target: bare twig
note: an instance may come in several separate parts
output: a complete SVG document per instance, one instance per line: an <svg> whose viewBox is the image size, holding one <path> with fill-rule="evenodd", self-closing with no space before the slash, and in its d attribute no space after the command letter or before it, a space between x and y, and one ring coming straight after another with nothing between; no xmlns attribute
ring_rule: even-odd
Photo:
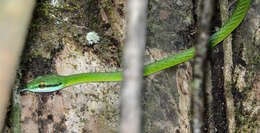
<svg viewBox="0 0 260 133"><path fill-rule="evenodd" d="M215 131L215 127L213 119L214 110L213 107L213 101L212 88L213 90L212 83L212 76L210 63L209 61L205 64L207 65L206 68L207 69L205 75L205 82L206 86L205 84L206 96L207 96L206 99L207 99L205 104L207 105L207 112L206 110L207 116L207 121L208 133L214 133Z"/></svg>
<svg viewBox="0 0 260 133"><path fill-rule="evenodd" d="M142 87L143 79L143 60L145 44L145 34L146 12L147 0L128 0L128 12L127 39L124 51L123 62L124 60L124 77L122 89L121 94L121 107L122 111L121 115L120 132L123 133L137 133L141 132L141 112L140 95Z"/></svg>
<svg viewBox="0 0 260 133"><path fill-rule="evenodd" d="M226 102L226 114L228 123L228 127L229 133L231 133L235 132L235 124L234 107L234 103L233 96L231 91L232 87L232 75L231 71L233 63L232 58L232 36L230 35L229 37L225 39L223 43L224 57L224 73L223 71L224 77L224 91ZM220 0L220 7L222 26L223 26L228 19L229 14L228 11L229 6L228 5L228 0Z"/></svg>
<svg viewBox="0 0 260 133"><path fill-rule="evenodd" d="M209 25L211 21L212 13L212 8L213 0L204 0L203 5L202 11L202 15L199 29L200 33L197 41L197 45L195 46L196 52L194 63L194 85L192 89L192 132L195 133L199 133L203 132L203 127L205 123L204 124L205 105L204 100L206 99L205 92L205 85L204 81L205 73L203 73L207 70L205 69L206 63L205 63L207 56L209 35L208 34L210 26Z"/></svg>

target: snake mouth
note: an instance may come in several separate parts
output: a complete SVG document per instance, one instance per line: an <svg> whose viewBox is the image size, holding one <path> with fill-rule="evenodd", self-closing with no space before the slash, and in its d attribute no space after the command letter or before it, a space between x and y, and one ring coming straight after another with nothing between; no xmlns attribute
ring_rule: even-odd
<svg viewBox="0 0 260 133"><path fill-rule="evenodd" d="M29 89L25 88L21 89L19 89L20 94L21 93L27 91L29 91Z"/></svg>

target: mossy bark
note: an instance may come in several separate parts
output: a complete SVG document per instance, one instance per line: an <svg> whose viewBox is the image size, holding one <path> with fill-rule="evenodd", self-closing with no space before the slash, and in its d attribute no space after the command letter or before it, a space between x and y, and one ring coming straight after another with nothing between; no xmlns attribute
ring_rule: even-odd
<svg viewBox="0 0 260 133"><path fill-rule="evenodd" d="M234 99L235 109L236 128L236 132L241 132L239 133L248 132L259 132L260 128L260 107L260 92L259 79L260 75L259 62L259 39L260 24L259 20L260 14L260 0L252 0L251 4L251 8L250 8L244 21L240 26L233 34L233 62L234 62L232 75L233 79L233 86L232 90Z"/></svg>
<svg viewBox="0 0 260 133"><path fill-rule="evenodd" d="M121 70L121 55L125 29L125 0L103 0L99 1L91 0L64 0L59 1L39 1L35 10L21 64L21 72L23 76L20 87L24 87L28 81L38 76L51 73L68 74L95 71L110 71ZM119 107L119 83L90 83L66 88L58 92L42 94L28 93L22 94L22 115L21 120L22 132L117 132L120 114ZM259 130L259 114L260 98L259 59L260 32L259 28L260 0L252 0L252 5L246 18L240 26L233 34L232 47L233 45L232 91L235 107L236 132L255 131ZM144 132L150 133L165 132L190 132L190 92L192 76L191 62L186 62L182 64L150 76L145 79L145 86L142 97ZM179 52L194 45L196 35L197 19L200 14L197 9L198 2L190 0L167 0L161 1L149 0L148 6L147 29L147 39L145 63L149 63ZM223 55L221 45L213 50L212 61L212 87L213 103L210 114L210 128L222 132L227 132L227 121L223 85ZM88 44L85 35L91 31L96 31L101 38L99 43L92 45ZM215 11L216 17L213 23L214 26L221 26L219 22L218 7Z"/></svg>

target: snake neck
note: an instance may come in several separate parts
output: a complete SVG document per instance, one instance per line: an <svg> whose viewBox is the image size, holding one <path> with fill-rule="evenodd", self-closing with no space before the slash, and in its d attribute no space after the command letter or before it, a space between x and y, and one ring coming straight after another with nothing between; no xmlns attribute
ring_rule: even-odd
<svg viewBox="0 0 260 133"><path fill-rule="evenodd" d="M121 81L122 79L122 73L120 72L97 72L93 73L87 73L75 74L67 76L65 76L63 80L65 85L65 87L77 84L89 82L99 82L112 81L110 82L117 81Z"/></svg>
<svg viewBox="0 0 260 133"><path fill-rule="evenodd" d="M209 40L210 48L212 48L214 47L226 38L232 31L238 27L238 26L242 21L246 14L251 2L251 0L239 0L237 5L236 6L235 10L230 18L224 26L217 32L212 35Z"/></svg>

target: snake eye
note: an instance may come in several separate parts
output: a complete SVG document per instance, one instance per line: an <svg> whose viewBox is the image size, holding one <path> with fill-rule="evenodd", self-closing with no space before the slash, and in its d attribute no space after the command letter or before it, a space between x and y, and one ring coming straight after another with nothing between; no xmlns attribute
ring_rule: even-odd
<svg viewBox="0 0 260 133"><path fill-rule="evenodd" d="M42 89L46 87L47 86L43 83L41 83L37 86L41 89Z"/></svg>

